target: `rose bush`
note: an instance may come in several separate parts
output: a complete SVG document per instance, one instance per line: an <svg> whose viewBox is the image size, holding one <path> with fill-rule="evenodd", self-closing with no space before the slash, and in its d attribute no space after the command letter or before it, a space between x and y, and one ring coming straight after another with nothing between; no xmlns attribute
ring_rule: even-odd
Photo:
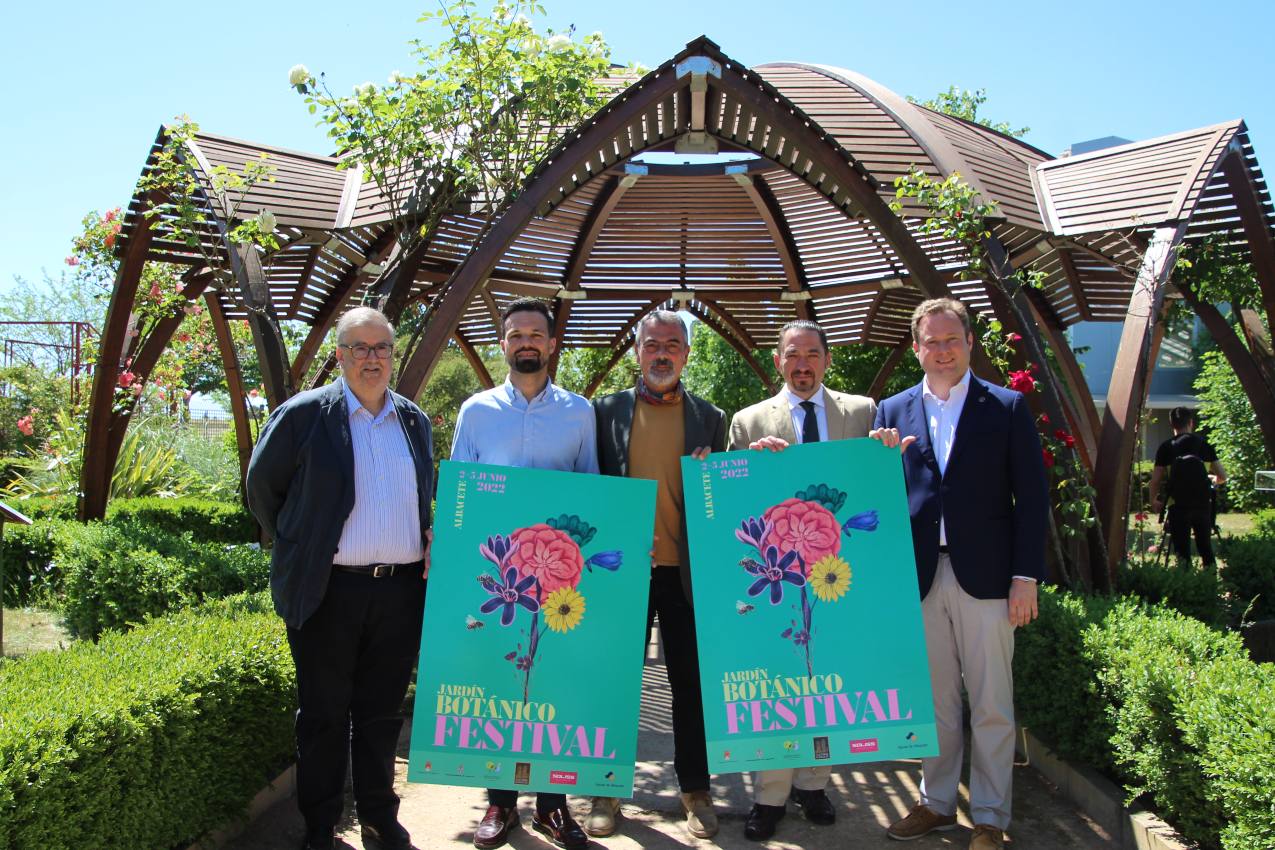
<svg viewBox="0 0 1275 850"><path fill-rule="evenodd" d="M574 587L578 585L584 564L580 548L570 536L564 532L542 523L518 530L511 535L511 552L508 562L516 567L522 576L534 576L538 581L542 593L547 594L563 587Z"/></svg>
<svg viewBox="0 0 1275 850"><path fill-rule="evenodd" d="M825 556L839 554L841 530L839 524L833 514L820 503L790 498L768 509L762 518L772 526L762 541L763 546L776 546L782 554L795 550L803 560L802 571L808 577L811 565Z"/></svg>

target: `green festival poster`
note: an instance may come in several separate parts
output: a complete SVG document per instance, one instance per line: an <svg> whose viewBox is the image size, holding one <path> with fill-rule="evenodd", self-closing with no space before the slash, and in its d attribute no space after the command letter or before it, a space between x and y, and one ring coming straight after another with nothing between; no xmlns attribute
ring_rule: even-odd
<svg viewBox="0 0 1275 850"><path fill-rule="evenodd" d="M909 516L899 450L867 438L792 446L781 452L747 450L711 455L704 461L682 458L709 766L714 773L825 765L932 756L938 753L929 674Z"/></svg>
<svg viewBox="0 0 1275 850"><path fill-rule="evenodd" d="M442 461L408 765L408 781L448 785L625 797L632 793L645 644L656 483L637 479ZM606 671L594 680L588 671Z"/></svg>

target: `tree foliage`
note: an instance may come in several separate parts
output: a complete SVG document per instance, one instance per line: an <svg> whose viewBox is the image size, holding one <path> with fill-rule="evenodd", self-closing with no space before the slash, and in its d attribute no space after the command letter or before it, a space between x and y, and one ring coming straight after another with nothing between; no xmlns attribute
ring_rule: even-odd
<svg viewBox="0 0 1275 850"><path fill-rule="evenodd" d="M1201 371L1193 385L1201 403L1198 413L1200 425L1208 430L1208 439L1215 448L1228 476L1227 492L1232 510L1250 511L1270 505L1268 499L1254 489L1255 471L1271 468L1271 458L1267 457L1263 437L1251 405L1233 369L1219 350L1205 352L1201 357Z"/></svg>
<svg viewBox="0 0 1275 850"><path fill-rule="evenodd" d="M1015 128L1008 122L995 122L979 115L979 109L987 100L986 89L967 90L954 85L925 101L918 101L909 95L907 99L929 109L979 124L1015 138L1020 138L1030 132L1030 127Z"/></svg>

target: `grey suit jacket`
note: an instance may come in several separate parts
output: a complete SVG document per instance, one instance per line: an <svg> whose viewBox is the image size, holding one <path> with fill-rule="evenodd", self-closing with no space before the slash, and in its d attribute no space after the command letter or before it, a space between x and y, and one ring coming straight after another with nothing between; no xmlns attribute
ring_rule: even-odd
<svg viewBox="0 0 1275 850"><path fill-rule="evenodd" d="M750 443L767 436L778 436L792 444L799 443L785 391L781 391L773 397L739 411L732 420L728 450L747 449ZM876 402L870 398L833 391L824 385L825 407L829 439L834 440L866 437L873 424L876 414Z"/></svg>

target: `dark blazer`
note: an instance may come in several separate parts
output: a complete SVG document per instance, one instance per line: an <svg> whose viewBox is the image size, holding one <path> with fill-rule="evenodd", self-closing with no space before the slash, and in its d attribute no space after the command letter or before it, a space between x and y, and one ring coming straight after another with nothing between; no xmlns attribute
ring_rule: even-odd
<svg viewBox="0 0 1275 850"><path fill-rule="evenodd" d="M276 610L292 628L299 628L320 604L326 592L332 564L345 523L354 505L354 460L342 378L324 387L300 393L278 407L263 427L249 463L245 486L249 508L274 542L272 554L271 589ZM415 464L422 537L429 528L433 483L431 427L427 416L409 398L391 394Z"/></svg>
<svg viewBox="0 0 1275 850"><path fill-rule="evenodd" d="M920 384L881 402L874 427L896 427L902 436L915 435L918 441L902 454L921 597L928 593L937 569L940 515L946 519L946 538L954 574L964 591L979 599L1006 598L1013 575L1045 579L1044 553L1048 521L1048 489L1040 441L1027 402L1019 392L989 384L971 375L969 391L957 427L946 470L941 476L928 429Z"/></svg>
<svg viewBox="0 0 1275 850"><path fill-rule="evenodd" d="M597 425L597 439L600 473L627 478L629 469L629 443L636 402L636 391L631 388L593 401ZM724 451L726 435L726 424L724 411L686 391L683 400L684 424L684 455L689 455L694 449L707 446L714 452ZM680 550L680 573L687 602L693 603L689 566L690 562L685 513L683 511Z"/></svg>

